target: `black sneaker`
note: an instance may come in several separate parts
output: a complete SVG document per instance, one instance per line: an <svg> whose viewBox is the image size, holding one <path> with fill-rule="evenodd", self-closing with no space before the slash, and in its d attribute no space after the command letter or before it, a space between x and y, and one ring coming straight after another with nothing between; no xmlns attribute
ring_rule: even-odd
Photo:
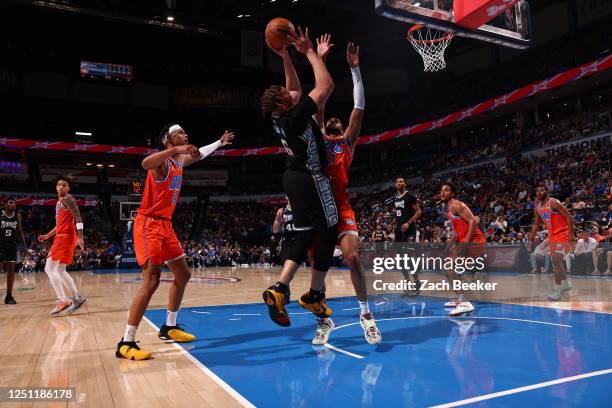
<svg viewBox="0 0 612 408"><path fill-rule="evenodd" d="M16 300L11 296L13 295L7 294L4 301L5 304L10 304L12 305L17 304Z"/></svg>

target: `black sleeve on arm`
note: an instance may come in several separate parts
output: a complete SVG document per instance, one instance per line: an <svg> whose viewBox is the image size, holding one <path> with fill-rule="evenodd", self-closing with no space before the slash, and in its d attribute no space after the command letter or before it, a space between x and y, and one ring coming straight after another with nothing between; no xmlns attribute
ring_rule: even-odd
<svg viewBox="0 0 612 408"><path fill-rule="evenodd" d="M292 109L288 118L288 127L291 132L299 134L303 132L306 128L307 124L309 120L313 115L317 113L318 109L317 105L311 97L307 95L303 97L297 105Z"/></svg>

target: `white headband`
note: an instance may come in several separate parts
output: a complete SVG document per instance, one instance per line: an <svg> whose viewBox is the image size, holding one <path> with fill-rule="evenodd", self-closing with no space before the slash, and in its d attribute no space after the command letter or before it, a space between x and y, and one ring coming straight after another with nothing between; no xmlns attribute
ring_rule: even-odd
<svg viewBox="0 0 612 408"><path fill-rule="evenodd" d="M169 136L174 133L180 130L183 130L181 126L177 124L171 125L167 133L163 136L161 141L164 146L167 142Z"/></svg>

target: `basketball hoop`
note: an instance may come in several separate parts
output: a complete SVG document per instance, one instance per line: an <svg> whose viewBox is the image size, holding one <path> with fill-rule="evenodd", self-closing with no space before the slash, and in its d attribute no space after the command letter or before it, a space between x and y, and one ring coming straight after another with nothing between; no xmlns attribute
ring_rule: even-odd
<svg viewBox="0 0 612 408"><path fill-rule="evenodd" d="M420 24L416 24L409 29L407 33L407 38L411 43L417 52L422 56L424 64L424 71L429 72L433 72L441 70L446 67L446 63L444 57L445 50L454 36L454 32L449 32L426 26Z"/></svg>

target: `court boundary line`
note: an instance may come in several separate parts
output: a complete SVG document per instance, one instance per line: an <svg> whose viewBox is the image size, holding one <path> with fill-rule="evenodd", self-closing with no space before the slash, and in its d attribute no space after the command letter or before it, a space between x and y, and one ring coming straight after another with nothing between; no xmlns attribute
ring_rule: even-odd
<svg viewBox="0 0 612 408"><path fill-rule="evenodd" d="M587 378L608 374L612 374L612 368L609 369L601 370L569 377L539 383L530 385L507 390L462 400L438 405L432 406L429 408L450 408L487 400L537 389Z"/></svg>
<svg viewBox="0 0 612 408"><path fill-rule="evenodd" d="M193 363L205 374L239 403L244 407L249 408L255 408L257 407L227 383L185 349L179 343L170 343ZM143 315L143 319L156 330L159 331L159 328L147 317Z"/></svg>
<svg viewBox="0 0 612 408"><path fill-rule="evenodd" d="M339 348L328 343L325 343L324 346L334 351L342 353L358 359L364 359L365 357Z"/></svg>

